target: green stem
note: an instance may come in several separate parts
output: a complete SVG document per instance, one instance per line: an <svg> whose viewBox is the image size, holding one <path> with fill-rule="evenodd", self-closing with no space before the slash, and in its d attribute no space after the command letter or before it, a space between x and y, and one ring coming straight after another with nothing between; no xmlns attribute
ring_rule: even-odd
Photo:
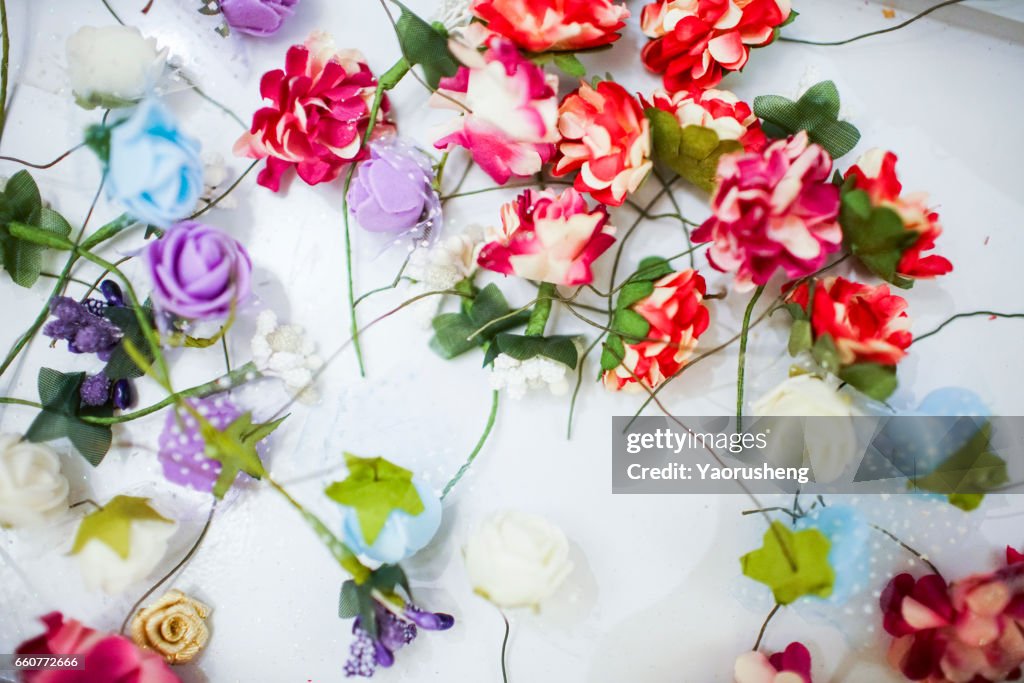
<svg viewBox="0 0 1024 683"><path fill-rule="evenodd" d="M298 511L310 527L314 530L321 541L328 549L342 568L346 570L357 584L363 583L370 576L370 570L360 562L355 553L339 540L319 518L303 506L282 486L268 474L263 479L294 508Z"/></svg>
<svg viewBox="0 0 1024 683"><path fill-rule="evenodd" d="M35 408L42 409L42 405L37 402L29 400L10 397L0 397L0 404L6 404L21 405Z"/></svg>
<svg viewBox="0 0 1024 683"><path fill-rule="evenodd" d="M342 199L342 209L344 220L344 237L346 261L348 302L350 317L350 331L354 352L357 360L360 376L365 377L365 368L359 336L359 328L356 310L356 303L351 238L349 210L347 198L355 167L353 163L348 171L344 185Z"/></svg>
<svg viewBox="0 0 1024 683"><path fill-rule="evenodd" d="M3 132L6 121L7 107L8 79L10 44L7 17L6 0L0 0L0 31L2 31L2 57L0 57L0 137L2 137Z"/></svg>
<svg viewBox="0 0 1024 683"><path fill-rule="evenodd" d="M510 624L506 615L502 611L501 614L505 627L500 656L502 676L503 683L508 683L508 679L506 661L507 645L510 633Z"/></svg>
<svg viewBox="0 0 1024 683"><path fill-rule="evenodd" d="M543 335L552 307L552 301L557 295L556 285L548 282L542 282L539 287L537 302L529 319L525 332L525 336L534 336L538 337Z"/></svg>
<svg viewBox="0 0 1024 683"><path fill-rule="evenodd" d="M763 285L757 288L751 298L744 313L739 344L737 380L736 425L737 432L742 432L742 423L744 392L746 350L751 317L754 308L764 289Z"/></svg>
<svg viewBox="0 0 1024 683"><path fill-rule="evenodd" d="M451 479L445 486L440 497L444 499L470 468L475 459L485 444L492 430L496 420L497 411L499 403L499 392L495 390L492 394L492 405L484 431L477 443L465 462Z"/></svg>
<svg viewBox="0 0 1024 683"><path fill-rule="evenodd" d="M954 315L947 319L934 329L928 332L913 338L912 345L919 342L938 333L950 324L959 319L985 315L994 317L1011 319L1016 318L1024 318L1024 313L1004 313L986 310L981 310L977 311L960 313Z"/></svg>

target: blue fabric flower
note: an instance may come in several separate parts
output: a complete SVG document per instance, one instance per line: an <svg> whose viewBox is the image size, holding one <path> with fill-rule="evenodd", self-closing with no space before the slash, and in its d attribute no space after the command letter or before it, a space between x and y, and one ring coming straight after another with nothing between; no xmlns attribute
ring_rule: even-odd
<svg viewBox="0 0 1024 683"><path fill-rule="evenodd" d="M108 195L123 205L129 214L141 221L161 227L166 227L192 213L203 189L203 166L199 155L200 143L181 132L171 112L155 98L143 101L129 118L113 127L111 131L107 177Z"/></svg>
<svg viewBox="0 0 1024 683"><path fill-rule="evenodd" d="M831 543L828 559L835 576L832 593L827 600L834 604L843 604L853 595L865 587L865 580L868 574L868 551L867 546L870 529L862 514L854 507L843 505L837 505L817 509L796 521L795 527L800 530L811 528L818 529Z"/></svg>
<svg viewBox="0 0 1024 683"><path fill-rule="evenodd" d="M382 563L394 564L415 553L427 545L436 533L441 523L442 511L441 502L428 486L415 477L413 483L425 508L419 515L412 515L400 509L392 510L379 534L372 544L367 544L362 532L357 515L354 510L347 506L341 506L345 513L343 525L343 540L353 551Z"/></svg>

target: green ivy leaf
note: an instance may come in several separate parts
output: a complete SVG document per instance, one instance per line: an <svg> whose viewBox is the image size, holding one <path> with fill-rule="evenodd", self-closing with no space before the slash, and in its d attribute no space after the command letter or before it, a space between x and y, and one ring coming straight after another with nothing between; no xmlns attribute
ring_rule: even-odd
<svg viewBox="0 0 1024 683"><path fill-rule="evenodd" d="M408 9L403 3L392 0L401 10L401 15L396 23L398 37L404 56L411 66L419 65L423 68L425 79L432 88L437 88L440 80L444 76L454 76L459 65L449 49L447 32L440 23L430 24Z"/></svg>
<svg viewBox="0 0 1024 683"><path fill-rule="evenodd" d="M710 192L715 188L718 162L722 154L739 151L743 149L738 141L720 139L713 129L692 125L683 128L672 114L657 108L652 107L645 110L645 114L650 121L653 140L654 158L700 188Z"/></svg>
<svg viewBox="0 0 1024 683"><path fill-rule="evenodd" d="M38 278L42 269L42 258L46 248L60 244L59 248L68 248L66 240L72 228L59 213L43 206L37 185L31 175L25 171L20 171L11 177L0 196L0 262L15 283L24 287L31 287Z"/></svg>
<svg viewBox="0 0 1024 683"><path fill-rule="evenodd" d="M575 54L566 52L559 52L554 54L553 59L554 65L567 74L576 78L584 78L586 75L586 68Z"/></svg>
<svg viewBox="0 0 1024 683"><path fill-rule="evenodd" d="M213 489L214 495L220 500L231 487L240 471L256 479L261 479L266 473L256 448L257 444L278 428L288 416L268 423L253 423L251 412L246 412L237 418L222 431L206 420L200 420L200 432L205 442L207 457L218 461L223 466Z"/></svg>
<svg viewBox="0 0 1024 683"><path fill-rule="evenodd" d="M130 532L133 521L152 521L173 524L173 521L160 515L150 504L147 498L135 497L119 495L110 500L106 505L84 517L79 525L71 551L72 555L79 553L90 540L97 540L107 545L122 558L127 558L130 553Z"/></svg>
<svg viewBox="0 0 1024 683"><path fill-rule="evenodd" d="M84 372L66 374L43 366L39 371L37 382L40 400L43 407L26 432L25 439L34 442L46 442L66 437L80 454L93 466L98 466L109 449L112 441L112 431L110 425L99 425L84 421L82 417L109 417L114 413L109 405L98 407L82 407L79 389L86 376Z"/></svg>
<svg viewBox="0 0 1024 683"><path fill-rule="evenodd" d="M861 136L857 128L848 122L839 120L840 100L838 90L832 81L827 80L812 86L795 102L779 95L757 96L754 101L754 113L764 121L764 130L770 137L783 138L802 130L806 131L811 141L821 145L835 160L844 155L855 147Z"/></svg>
<svg viewBox="0 0 1024 683"><path fill-rule="evenodd" d="M881 278L901 288L910 288L914 281L900 276L895 272L904 251L915 243L918 237L914 231L906 229L902 219L893 209L886 207L873 207L867 193L862 190L848 190L842 194L840 217L840 222L845 240L849 249L864 265Z"/></svg>
<svg viewBox="0 0 1024 683"><path fill-rule="evenodd" d="M984 497L984 492L992 490L1009 482L1008 470L1006 461L990 449L992 425L986 422L975 433L959 450L951 455L928 475L910 480L910 484L918 489L947 495L950 503L966 511L972 510L978 507Z"/></svg>
<svg viewBox="0 0 1024 683"><path fill-rule="evenodd" d="M412 481L412 472L380 457L362 458L346 452L345 457L349 472L345 480L330 484L325 490L325 495L341 504L351 507L357 516L363 536L367 544L374 543L392 511L400 510L414 516L421 514L425 509L421 498Z"/></svg>
<svg viewBox="0 0 1024 683"><path fill-rule="evenodd" d="M804 351L809 350L812 346L812 331L810 322L805 319L798 319L793 322L788 343L788 350L791 356L795 356Z"/></svg>
<svg viewBox="0 0 1024 683"><path fill-rule="evenodd" d="M743 574L754 580L764 584L771 589L777 604L786 605L805 595L813 595L824 598L831 595L835 576L828 559L831 542L817 529L812 528L794 532L781 522L775 520L764 536L762 547L741 557L740 561Z"/></svg>
<svg viewBox="0 0 1024 683"><path fill-rule="evenodd" d="M896 366L867 362L862 362L843 367L838 374L842 380L871 398L880 401L887 399L895 390L897 386Z"/></svg>

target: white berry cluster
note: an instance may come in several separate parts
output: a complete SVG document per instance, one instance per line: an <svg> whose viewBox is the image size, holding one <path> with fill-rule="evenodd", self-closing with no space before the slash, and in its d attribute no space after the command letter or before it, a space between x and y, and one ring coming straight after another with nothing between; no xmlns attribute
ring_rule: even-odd
<svg viewBox="0 0 1024 683"><path fill-rule="evenodd" d="M538 389L546 386L553 395L563 395L568 392L569 387L568 376L569 368L564 364L542 356L538 356L522 361L503 353L494 358L493 369L490 375L490 386L496 390L505 390L511 398L518 399L523 398L529 389Z"/></svg>
<svg viewBox="0 0 1024 683"><path fill-rule="evenodd" d="M254 362L264 375L281 378L289 392L305 403L315 402L318 397L315 389L310 386L316 371L322 367L323 361L315 352L315 344L306 337L302 327L295 325L279 325L276 314L268 309L260 313L257 320L257 334L252 338L251 347Z"/></svg>

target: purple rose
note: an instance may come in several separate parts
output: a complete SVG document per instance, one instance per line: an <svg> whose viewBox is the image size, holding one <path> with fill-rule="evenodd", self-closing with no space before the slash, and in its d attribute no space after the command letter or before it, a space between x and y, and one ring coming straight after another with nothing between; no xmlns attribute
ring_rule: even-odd
<svg viewBox="0 0 1024 683"><path fill-rule="evenodd" d="M430 224L438 217L440 210L440 201L432 186L433 172L425 157L415 150L401 145L386 144L371 144L371 155L369 159L361 163L351 185L347 198L356 219L363 228L371 232L400 233L412 230L422 223Z"/></svg>
<svg viewBox="0 0 1024 683"><path fill-rule="evenodd" d="M190 320L203 320L223 317L247 299L251 291L252 264L249 255L241 244L221 231L197 221L183 221L174 225L158 240L150 244L145 253L145 258L153 283L153 299L160 309Z"/></svg>
<svg viewBox="0 0 1024 683"><path fill-rule="evenodd" d="M299 0L220 0L220 8L228 24L232 29L255 36L270 36L277 32L283 24L285 19L293 14L293 8L298 4Z"/></svg>

